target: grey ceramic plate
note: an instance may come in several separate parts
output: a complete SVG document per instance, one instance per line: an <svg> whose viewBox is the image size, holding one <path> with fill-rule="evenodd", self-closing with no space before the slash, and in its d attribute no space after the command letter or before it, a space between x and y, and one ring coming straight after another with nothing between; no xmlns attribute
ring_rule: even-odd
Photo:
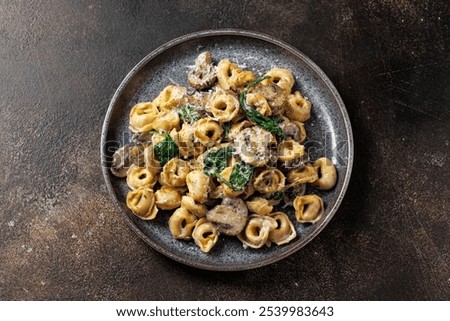
<svg viewBox="0 0 450 321"><path fill-rule="evenodd" d="M121 83L111 101L104 123L101 142L102 167L107 186L117 207L135 232L154 249L171 258L187 265L210 270L242 270L263 266L284 258L298 250L312 240L328 223L340 205L349 181L353 158L353 142L350 122L344 104L332 83L316 64L295 48L283 42L266 35L248 31L226 30L204 31L186 35L168 42L151 53L135 66ZM310 190L323 197L326 208L325 216L315 225L304 225L296 223L292 211L287 213L295 223L298 237L287 245L267 247L257 250L243 248L237 238L221 236L212 251L207 254L202 253L192 241L182 241L172 238L167 226L168 215L160 214L154 221L143 221L135 217L127 207L125 201L128 190L125 179L116 178L109 171L110 160L115 149L131 140L131 134L128 128L129 112L133 105L139 102L151 100L171 81L187 85L187 72L198 54L206 50L211 51L215 62L227 58L253 71L258 77L273 67L287 68L292 71L296 79L296 89L301 91L313 104L312 117L306 124L308 139L306 144L311 160L325 155L334 161L338 174L338 182L333 190L325 192Z"/></svg>

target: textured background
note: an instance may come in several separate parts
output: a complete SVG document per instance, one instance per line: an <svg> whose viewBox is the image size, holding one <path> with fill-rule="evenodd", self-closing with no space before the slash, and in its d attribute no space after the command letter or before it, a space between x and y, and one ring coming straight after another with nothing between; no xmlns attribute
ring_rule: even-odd
<svg viewBox="0 0 450 321"><path fill-rule="evenodd" d="M52 1L14 2L0 1L0 299L69 300L265 300L276 299L299 300L446 300L450 299L450 191L449 187L450 113L450 9L448 1L324 1L158 1L86 2ZM189 32L226 27L241 28L264 32L292 44L314 60L332 79L347 106L354 132L356 154L353 174L347 195L338 213L318 237L299 252L275 264L252 271L227 273L209 272L183 266L158 254L136 236L117 212L106 190L100 167L99 145L102 122L113 93L126 74L141 58L166 41Z"/></svg>

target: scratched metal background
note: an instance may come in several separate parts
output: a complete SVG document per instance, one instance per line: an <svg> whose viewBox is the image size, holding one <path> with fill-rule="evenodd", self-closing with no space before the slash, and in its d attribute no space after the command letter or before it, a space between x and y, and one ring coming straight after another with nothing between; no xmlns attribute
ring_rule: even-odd
<svg viewBox="0 0 450 321"><path fill-rule="evenodd" d="M284 299L289 300L331 299L344 300L441 300L450 298L450 222L449 156L450 144L450 9L448 1L271 1L119 1L39 1L18 3L0 0L0 300L36 299L135 300L234 300ZM322 233L302 250L279 262L253 271L233 272L209 272L184 266L157 253L136 236L117 212L106 190L100 167L99 143L103 118L113 93L128 71L147 54L166 41L189 32L226 27L248 29L270 34L295 46L316 62L333 81L345 102L352 122L355 144L355 162L350 186L341 208Z"/></svg>

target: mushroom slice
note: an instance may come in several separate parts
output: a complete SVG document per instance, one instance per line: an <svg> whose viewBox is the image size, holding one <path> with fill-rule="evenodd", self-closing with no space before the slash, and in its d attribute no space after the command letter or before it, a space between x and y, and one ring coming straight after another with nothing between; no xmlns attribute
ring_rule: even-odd
<svg viewBox="0 0 450 321"><path fill-rule="evenodd" d="M234 141L236 152L243 161L255 167L261 167L265 165L270 161L271 157L271 152L270 148L272 144L276 143L271 133L257 126L252 126L254 127L246 128L241 131L235 136Z"/></svg>
<svg viewBox="0 0 450 321"><path fill-rule="evenodd" d="M141 167L144 163L144 157L143 153L144 149L144 145L139 144L137 145L132 145L126 144L113 153L113 160L111 166L111 171L115 176L120 177L126 177L128 169L134 164Z"/></svg>
<svg viewBox="0 0 450 321"><path fill-rule="evenodd" d="M278 245L286 244L293 240L297 235L295 228L292 222L286 214L282 212L276 212L268 215L276 221L277 227L269 233L269 241L274 243Z"/></svg>
<svg viewBox="0 0 450 321"><path fill-rule="evenodd" d="M194 68L190 71L188 75L188 79L190 86L196 89L203 89L210 88L217 80L217 73L216 69L213 64L212 60L212 56L209 51L205 51L200 54L195 60L195 64Z"/></svg>
<svg viewBox="0 0 450 321"><path fill-rule="evenodd" d="M239 198L224 198L221 204L216 206L209 211L206 215L208 221L218 224L218 231L224 234L233 236L237 235L243 230L247 221L248 210L243 200Z"/></svg>
<svg viewBox="0 0 450 321"><path fill-rule="evenodd" d="M262 216L255 214L249 215L248 221L243 231L238 235L238 239L243 243L244 247L250 247L256 249L260 248L269 242L269 236L270 232L276 229L277 223L275 219L271 217L267 216Z"/></svg>
<svg viewBox="0 0 450 321"><path fill-rule="evenodd" d="M288 102L288 97L280 87L275 84L264 85L259 83L248 92L261 94L266 100L269 105L272 112L272 115L277 116L284 114L286 106Z"/></svg>
<svg viewBox="0 0 450 321"><path fill-rule="evenodd" d="M293 202L296 197L304 195L306 190L306 184L298 184L300 185L295 185L288 188L283 192L282 197L283 203L284 203L282 207L285 208L293 205Z"/></svg>

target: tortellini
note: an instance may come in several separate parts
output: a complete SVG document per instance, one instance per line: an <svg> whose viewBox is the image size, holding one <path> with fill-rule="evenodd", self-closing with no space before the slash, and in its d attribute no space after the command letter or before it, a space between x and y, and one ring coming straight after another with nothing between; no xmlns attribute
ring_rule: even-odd
<svg viewBox="0 0 450 321"><path fill-rule="evenodd" d="M280 245L288 243L296 237L297 233L294 226L292 222L286 214L282 212L276 212L269 215L271 217L277 222L277 226L274 230L270 231L268 239L275 244Z"/></svg>
<svg viewBox="0 0 450 321"><path fill-rule="evenodd" d="M161 185L178 186L178 187L186 185L186 178L190 170L187 162L178 158L173 158L164 166L162 171L159 177L159 182Z"/></svg>
<svg viewBox="0 0 450 321"><path fill-rule="evenodd" d="M188 83L193 88L172 84L167 86L158 94L133 106L129 115L129 128L133 134L132 141L121 148L113 155L111 173L118 177L125 177L129 190L126 199L127 206L134 215L144 220L153 220L161 210L158 224L164 219L172 236L177 239L193 241L202 253L210 253L219 241L237 238L248 251L266 246L287 244L299 237L298 224L314 224L323 218L325 211L323 199L315 194L303 195L311 187L320 190L328 190L336 186L338 170L330 159L323 157L312 161L306 148L308 144L304 122L311 117L312 103L298 90L293 72L280 66L272 68L259 78L252 72L227 59L220 60L217 65L210 52L202 52L196 60L195 66L188 74Z"/></svg>
<svg viewBox="0 0 450 321"><path fill-rule="evenodd" d="M228 90L229 89L237 89L246 85L255 79L254 74L250 71L244 71L235 64L230 62L227 58L219 62L218 67L217 76L219 85L224 89Z"/></svg>
<svg viewBox="0 0 450 321"><path fill-rule="evenodd" d="M218 240L219 234L216 224L210 222L205 218L200 218L196 223L192 236L196 244L200 247L201 251L207 253L211 250Z"/></svg>
<svg viewBox="0 0 450 321"><path fill-rule="evenodd" d="M262 171L256 175L253 183L256 190L261 193L266 194L272 194L285 187L285 177L283 173L279 169L275 168L269 168Z"/></svg>
<svg viewBox="0 0 450 321"><path fill-rule="evenodd" d="M291 119L295 121L299 121L302 122L307 121L310 117L311 103L300 94L297 90L294 94L289 95L288 99L289 103L288 103L286 111L286 115Z"/></svg>
<svg viewBox="0 0 450 321"><path fill-rule="evenodd" d="M210 178L203 171L199 170L195 170L188 173L186 177L186 183L189 191L188 194L193 200L203 204L207 201Z"/></svg>
<svg viewBox="0 0 450 321"><path fill-rule="evenodd" d="M336 170L334 165L330 159L324 157L319 159L314 162L313 166L316 170L318 174L318 179L312 182L312 185L321 190L328 190L334 187L335 183L336 185L337 175Z"/></svg>
<svg viewBox="0 0 450 321"><path fill-rule="evenodd" d="M180 123L180 119L178 115L175 111L171 110L164 110L160 112L159 112L155 120L153 121L152 126L154 130L158 131L162 131L169 132L173 129L178 127Z"/></svg>
<svg viewBox="0 0 450 321"><path fill-rule="evenodd" d="M177 134L176 140L181 156L188 157L192 156L196 157L200 155L205 151L206 147L200 142L195 140L195 127L187 123L184 123L181 128L181 129Z"/></svg>
<svg viewBox="0 0 450 321"><path fill-rule="evenodd" d="M222 192L223 190L223 195L227 197L236 197L241 194L243 193L243 191L235 190L228 186L226 183L222 182L221 181ZM228 182L230 180L230 176L233 168L231 167L226 167L220 174L223 179Z"/></svg>
<svg viewBox="0 0 450 321"><path fill-rule="evenodd" d="M251 213L255 213L260 215L263 216L267 215L272 212L273 208L267 199L260 197L255 197L250 200L245 202L248 208Z"/></svg>
<svg viewBox="0 0 450 321"><path fill-rule="evenodd" d="M316 181L317 181L318 177L317 170L310 164L306 164L304 167L297 169L290 170L288 173L287 179L290 185L293 186L299 185L307 183L312 183Z"/></svg>
<svg viewBox="0 0 450 321"><path fill-rule="evenodd" d="M246 95L246 103L252 106L260 113L264 116L270 116L272 115L272 111L266 98L262 95L258 93L250 93Z"/></svg>
<svg viewBox="0 0 450 321"><path fill-rule="evenodd" d="M271 77L263 81L263 84L267 85L271 84L275 84L283 90L285 94L290 94L294 85L294 78L292 73L290 70L281 68L274 68L267 72L266 75L267 76Z"/></svg>
<svg viewBox="0 0 450 321"><path fill-rule="evenodd" d="M278 157L279 161L284 162L291 162L303 156L305 152L304 151L304 146L297 142L293 140L286 140L284 141L278 145Z"/></svg>
<svg viewBox="0 0 450 321"><path fill-rule="evenodd" d="M220 124L216 121L210 118L204 118L197 121L194 134L197 140L205 146L207 147L211 147L220 142L222 138L223 130Z"/></svg>
<svg viewBox="0 0 450 321"><path fill-rule="evenodd" d="M240 109L239 102L237 97L224 91L217 91L212 97L209 102L207 106L208 110L213 114L214 118L220 122L228 122L235 118L238 113Z"/></svg>
<svg viewBox="0 0 450 321"><path fill-rule="evenodd" d="M127 172L127 183L130 189L134 190L140 187L144 186L148 186L153 187L156 182L156 177L153 172L149 168L145 167L141 167L137 165L133 164Z"/></svg>
<svg viewBox="0 0 450 321"><path fill-rule="evenodd" d="M295 211L295 215L298 222L303 223L315 223L320 220L324 212L324 207L322 198L314 194L310 195L306 195L295 197L293 204Z"/></svg>
<svg viewBox="0 0 450 321"><path fill-rule="evenodd" d="M161 110L170 110L180 106L180 105L184 100L187 93L187 89L185 87L173 85L169 85L162 90L158 97L154 99L153 104L157 106Z"/></svg>
<svg viewBox="0 0 450 321"><path fill-rule="evenodd" d="M269 216L262 216L255 214L251 214L248 219L247 224L242 232L237 236L244 246L250 247L256 249L260 248L267 244L269 246L269 236L270 232L276 229L277 223L275 219Z"/></svg>
<svg viewBox="0 0 450 321"><path fill-rule="evenodd" d="M144 103L139 103L132 108L130 114L130 130L135 133L138 132L144 132L149 131L154 129L153 122L157 119L159 111L155 105L150 102L142 102Z"/></svg>
<svg viewBox="0 0 450 321"><path fill-rule="evenodd" d="M159 189L155 193L156 204L159 209L166 210L171 210L180 207L181 203L181 193L176 188L169 186L163 186Z"/></svg>
<svg viewBox="0 0 450 321"><path fill-rule="evenodd" d="M147 186L143 186L135 190L128 192L126 202L128 207L135 215L144 220L151 220L155 218L158 212L155 202L155 196L153 190Z"/></svg>
<svg viewBox="0 0 450 321"><path fill-rule="evenodd" d="M207 210L207 208L205 204L198 203L191 197L186 195L181 197L181 202L180 206L186 209L191 213L195 215L200 218L206 216Z"/></svg>
<svg viewBox="0 0 450 321"><path fill-rule="evenodd" d="M192 236L192 232L194 228L197 221L197 216L191 213L187 209L180 207L170 216L168 224L169 224L169 229L173 236L178 239L190 239Z"/></svg>

